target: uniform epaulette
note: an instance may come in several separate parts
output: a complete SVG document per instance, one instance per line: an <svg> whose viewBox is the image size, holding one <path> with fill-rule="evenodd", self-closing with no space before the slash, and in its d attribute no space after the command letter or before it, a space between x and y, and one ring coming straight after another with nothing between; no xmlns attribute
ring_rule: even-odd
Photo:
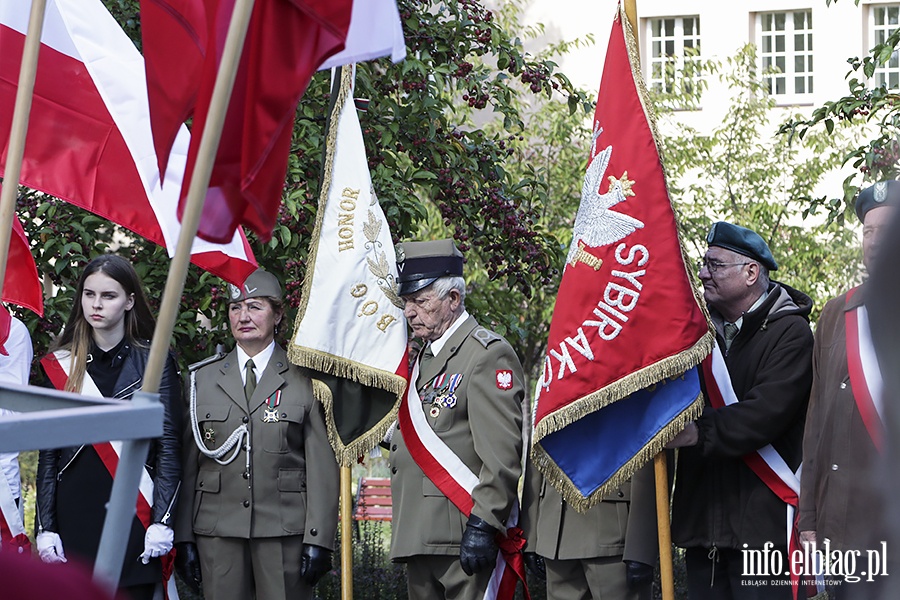
<svg viewBox="0 0 900 600"><path fill-rule="evenodd" d="M473 330L473 337L486 348L493 342L504 339L503 337L496 333L483 327L479 326Z"/></svg>
<svg viewBox="0 0 900 600"><path fill-rule="evenodd" d="M188 366L188 371L191 372L195 371L207 365L211 364L220 360L227 356L227 353L223 352L219 352L215 354L202 360L192 364Z"/></svg>

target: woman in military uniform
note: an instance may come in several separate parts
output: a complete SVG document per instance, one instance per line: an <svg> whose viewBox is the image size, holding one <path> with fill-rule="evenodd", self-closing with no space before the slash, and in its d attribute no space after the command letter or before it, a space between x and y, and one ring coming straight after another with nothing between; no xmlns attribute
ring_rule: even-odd
<svg viewBox="0 0 900 600"><path fill-rule="evenodd" d="M242 288L231 286L227 312L236 349L192 367L189 406L190 427L185 439L184 480L185 493L179 505L176 566L183 579L197 588L202 580L205 600L245 600L249 598L312 598L312 587L330 568L337 524L339 469L327 437L322 405L314 399L311 380L288 361L286 352L273 338L283 316L281 286L273 275L259 269L248 278Z"/></svg>

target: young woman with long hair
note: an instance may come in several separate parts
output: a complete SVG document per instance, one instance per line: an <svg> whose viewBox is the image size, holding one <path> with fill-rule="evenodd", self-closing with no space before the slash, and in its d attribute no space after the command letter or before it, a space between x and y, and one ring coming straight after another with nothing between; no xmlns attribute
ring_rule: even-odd
<svg viewBox="0 0 900 600"><path fill-rule="evenodd" d="M41 362L53 387L86 395L129 400L134 392L141 389L155 322L139 278L130 262L114 253L94 258L85 268L78 282L73 309L65 327L51 351ZM40 556L46 562L64 562L72 558L92 564L96 557L117 460L117 443L106 443L40 451L37 475L37 544ZM181 384L174 359L170 352L165 366L159 391L164 410L163 436L152 441L145 467L151 486L142 485L126 551L120 585L135 600L151 599L156 585L162 581L161 556L165 559L172 547L172 514L181 480Z"/></svg>

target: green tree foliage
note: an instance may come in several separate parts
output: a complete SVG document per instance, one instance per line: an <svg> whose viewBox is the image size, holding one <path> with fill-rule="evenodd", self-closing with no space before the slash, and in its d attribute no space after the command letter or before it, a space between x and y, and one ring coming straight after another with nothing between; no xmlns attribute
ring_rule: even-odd
<svg viewBox="0 0 900 600"><path fill-rule="evenodd" d="M844 164L851 164L856 171L843 181L843 196L834 198L809 198L809 209L812 213L823 208L829 219L843 222L846 215L854 208L856 195L861 187L881 180L896 179L900 173L900 96L896 89L889 89L886 84L876 85L873 79L876 70L898 56L900 40L900 29L896 29L882 42L875 45L866 56L847 58L850 69L846 76L848 93L836 101L828 101L814 110L810 116L798 116L786 122L779 131L790 139L800 139L824 129L829 134L849 124L865 126L856 128L868 140L849 149L844 157ZM827 6L838 0L826 0Z"/></svg>
<svg viewBox="0 0 900 600"><path fill-rule="evenodd" d="M561 244L542 223L539 213L547 208L535 200L548 190L547 172L538 166L522 171L517 163L525 157L512 142L542 137L541 132L525 128L526 96L562 104L567 112L590 109L588 97L574 88L552 61L527 54L509 26L522 4L509 2L497 16L478 1L402 0L398 1L407 44L408 58L395 66L385 59L359 65L355 97L371 99L367 112L360 115L374 185L396 239L417 239L440 228L454 237L477 273L470 298L474 313L504 331L522 336L521 311L510 312L507 302L493 303L490 299L510 293L520 308L534 291L550 284L561 259ZM155 308L159 306L169 264L165 251L98 217L53 198L22 188L17 212L26 227L38 267L50 291L44 319L20 311L33 334L36 357L45 353L71 310L76 279L85 262L103 251L114 251L131 258L142 277ZM285 283L290 309L286 322L292 323L299 296L317 204L329 91L329 73L317 73L298 107L283 204L271 241L263 243L252 235L248 236L260 265L279 274ZM191 266L172 343L184 365L204 357L231 337L223 326L224 283ZM140 28L138 0L103 0L140 48Z"/></svg>
<svg viewBox="0 0 900 600"><path fill-rule="evenodd" d="M717 77L730 91L730 100L723 121L708 134L676 121L672 107L696 103L696 88L680 88L670 92L654 91L655 104L660 112L661 145L671 193L680 222L683 238L693 258L699 258L705 250L705 237L711 223L720 220L730 221L758 231L773 250L780 268L775 277L809 294L818 310L827 299L858 281L858 244L849 228L809 216L807 200L825 173L841 165L849 145L838 132L811 132L792 143L788 136L773 135L773 123L784 119L756 73L757 62L754 46L747 46L735 56L724 61L707 61L693 67L705 79Z"/></svg>

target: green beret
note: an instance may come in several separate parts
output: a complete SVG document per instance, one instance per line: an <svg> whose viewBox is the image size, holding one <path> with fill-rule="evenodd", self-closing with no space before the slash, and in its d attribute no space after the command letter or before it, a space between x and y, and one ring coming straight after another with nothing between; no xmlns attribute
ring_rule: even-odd
<svg viewBox="0 0 900 600"><path fill-rule="evenodd" d="M282 300L282 293L281 286L278 280L274 275L259 268L251 274L240 288L232 284L228 285L229 293L228 303L236 303L250 298L263 297L275 298L278 302Z"/></svg>
<svg viewBox="0 0 900 600"><path fill-rule="evenodd" d="M707 242L709 246L715 246L728 249L753 259L766 267L771 271L777 270L777 264L767 244L759 234L749 229L729 223L721 221L713 224L707 236Z"/></svg>
<svg viewBox="0 0 900 600"><path fill-rule="evenodd" d="M463 256L451 239L440 240L420 242L407 242L398 244L397 249L399 296L407 295L418 291L433 283L436 279L446 276L463 276Z"/></svg>
<svg viewBox="0 0 900 600"><path fill-rule="evenodd" d="M855 210L860 222L864 222L866 213L873 208L884 205L890 205L895 206L900 204L900 182L893 180L889 180L876 183L860 191L856 201Z"/></svg>

